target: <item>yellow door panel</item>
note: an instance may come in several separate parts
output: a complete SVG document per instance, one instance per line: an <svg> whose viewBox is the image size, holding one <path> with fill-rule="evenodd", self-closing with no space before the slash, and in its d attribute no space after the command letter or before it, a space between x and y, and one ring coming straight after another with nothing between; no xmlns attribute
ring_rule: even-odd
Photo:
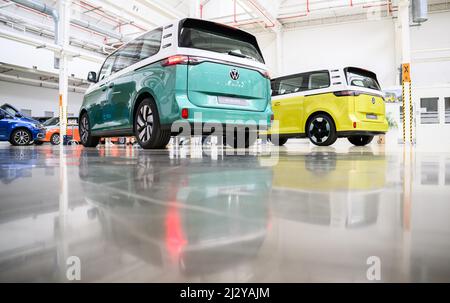
<svg viewBox="0 0 450 303"><path fill-rule="evenodd" d="M302 127L301 132L305 132L305 127L306 119L315 113L320 111L328 113L333 119L335 123L336 129L338 131L345 127L349 127L352 123L349 118L349 110L353 111L353 103L351 97L337 97L332 93L313 95L305 97L304 104L304 114L305 118Z"/></svg>
<svg viewBox="0 0 450 303"><path fill-rule="evenodd" d="M279 129L278 133L283 134L295 134L300 132L301 126L302 116L303 96L297 96L288 98L278 99L272 101L272 109L274 114L274 118L279 124Z"/></svg>

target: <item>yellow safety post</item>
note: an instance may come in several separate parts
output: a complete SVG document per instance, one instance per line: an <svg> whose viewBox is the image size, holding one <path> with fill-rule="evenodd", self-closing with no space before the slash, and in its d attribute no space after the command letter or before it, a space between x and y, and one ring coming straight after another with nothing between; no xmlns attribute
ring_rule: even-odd
<svg viewBox="0 0 450 303"><path fill-rule="evenodd" d="M409 63L406 63L402 64L402 99L403 111L402 109L403 115L403 143L406 143L406 110L405 89L405 83L409 83L409 89L410 121L410 142L412 145L413 141L413 135L412 131L413 121L413 115L412 111L413 109L411 93L411 82L410 69L410 65Z"/></svg>

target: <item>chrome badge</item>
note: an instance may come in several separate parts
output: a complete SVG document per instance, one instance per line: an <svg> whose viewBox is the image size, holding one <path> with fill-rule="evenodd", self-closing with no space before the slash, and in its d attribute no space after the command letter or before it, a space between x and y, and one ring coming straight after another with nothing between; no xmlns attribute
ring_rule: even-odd
<svg viewBox="0 0 450 303"><path fill-rule="evenodd" d="M237 69L233 69L230 71L230 75L231 79L236 80L240 79L239 78L239 73Z"/></svg>

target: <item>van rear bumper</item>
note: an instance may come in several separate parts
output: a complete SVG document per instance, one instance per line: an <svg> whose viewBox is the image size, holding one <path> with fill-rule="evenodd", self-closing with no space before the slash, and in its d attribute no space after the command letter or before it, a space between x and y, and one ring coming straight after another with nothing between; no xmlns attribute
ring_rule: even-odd
<svg viewBox="0 0 450 303"><path fill-rule="evenodd" d="M359 130L356 130L352 131L338 131L337 133L338 137L342 137L357 136L373 136L385 134L387 132L377 131L367 131Z"/></svg>
<svg viewBox="0 0 450 303"><path fill-rule="evenodd" d="M201 129L203 133L212 133L211 128L215 128L215 133L219 129L225 130L231 127L236 127L240 130L246 128L251 131L258 130L256 131L266 130L270 127L272 112L269 101L264 111L256 111L246 110L217 108L201 107L192 104L185 95L177 95L176 100L179 114L168 121L162 121L161 127L165 129L172 129L172 133L177 133L177 124L183 125L189 124L189 125L193 132L196 127L197 129L197 134ZM188 118L184 120L181 116L182 109L188 109Z"/></svg>

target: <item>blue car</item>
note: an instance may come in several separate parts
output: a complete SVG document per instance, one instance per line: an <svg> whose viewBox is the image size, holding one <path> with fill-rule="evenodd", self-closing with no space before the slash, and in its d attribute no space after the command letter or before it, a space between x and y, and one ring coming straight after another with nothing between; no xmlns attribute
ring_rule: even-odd
<svg viewBox="0 0 450 303"><path fill-rule="evenodd" d="M45 128L37 121L30 118L26 117L15 108L9 104L5 104L0 107L0 141L9 141L12 145L21 146L29 145L34 141L45 137Z"/></svg>

